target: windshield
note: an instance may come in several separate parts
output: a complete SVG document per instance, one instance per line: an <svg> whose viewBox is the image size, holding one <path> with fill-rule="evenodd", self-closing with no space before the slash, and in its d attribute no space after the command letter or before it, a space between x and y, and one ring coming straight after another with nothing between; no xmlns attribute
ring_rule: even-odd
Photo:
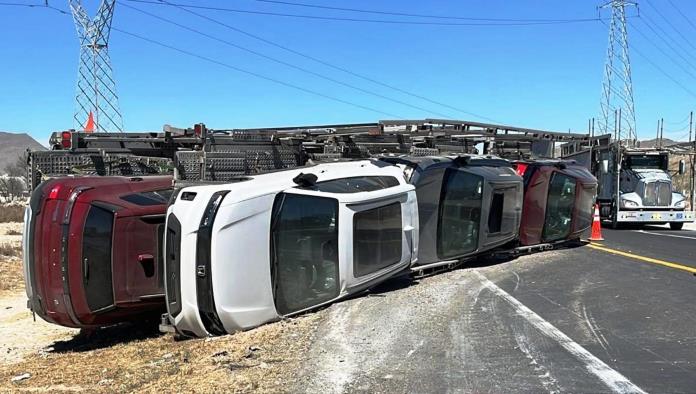
<svg viewBox="0 0 696 394"><path fill-rule="evenodd" d="M338 203L336 199L321 197L281 193L275 200L271 237L272 272L276 306L279 313L284 315L326 302L336 297L339 291L338 262Z"/></svg>
<svg viewBox="0 0 696 394"><path fill-rule="evenodd" d="M667 170L667 155L629 155L625 157L625 165L627 169L656 169Z"/></svg>

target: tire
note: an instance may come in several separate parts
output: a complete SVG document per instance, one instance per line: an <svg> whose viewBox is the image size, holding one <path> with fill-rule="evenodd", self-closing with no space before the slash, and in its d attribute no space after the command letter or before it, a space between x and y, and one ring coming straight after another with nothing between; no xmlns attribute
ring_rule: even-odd
<svg viewBox="0 0 696 394"><path fill-rule="evenodd" d="M618 212L617 214L616 209L612 208L611 219L611 228L614 229L618 229L619 227L618 216Z"/></svg>
<svg viewBox="0 0 696 394"><path fill-rule="evenodd" d="M672 230L681 230L683 227L684 222L671 222L673 223L669 223L671 231Z"/></svg>

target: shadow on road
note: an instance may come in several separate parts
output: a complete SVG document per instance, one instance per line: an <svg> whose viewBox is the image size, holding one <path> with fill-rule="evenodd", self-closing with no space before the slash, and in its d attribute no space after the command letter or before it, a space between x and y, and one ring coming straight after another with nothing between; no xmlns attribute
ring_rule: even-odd
<svg viewBox="0 0 696 394"><path fill-rule="evenodd" d="M55 342L52 346L52 352L58 353L82 352L111 347L118 344L124 344L129 342L158 337L164 335L159 331L157 322L154 318L136 323L127 323L96 329L82 329L79 334L68 340Z"/></svg>

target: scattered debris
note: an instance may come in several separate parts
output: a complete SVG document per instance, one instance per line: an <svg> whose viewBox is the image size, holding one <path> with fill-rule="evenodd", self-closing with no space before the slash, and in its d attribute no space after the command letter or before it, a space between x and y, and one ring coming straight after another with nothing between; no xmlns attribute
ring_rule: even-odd
<svg viewBox="0 0 696 394"><path fill-rule="evenodd" d="M29 373L25 373L13 377L11 380L13 382L18 382L29 379L32 375Z"/></svg>

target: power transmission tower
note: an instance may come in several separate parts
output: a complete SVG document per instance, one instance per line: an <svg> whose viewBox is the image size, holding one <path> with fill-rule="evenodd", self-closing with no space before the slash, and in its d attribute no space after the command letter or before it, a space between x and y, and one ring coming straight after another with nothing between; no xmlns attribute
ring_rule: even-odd
<svg viewBox="0 0 696 394"><path fill-rule="evenodd" d="M637 6L637 3L624 0L610 0L599 8L611 8L612 17L609 26L609 39L603 81L601 107L601 115L599 121L599 131L603 134L612 133L612 123L621 125L616 132L618 140L634 146L637 136L630 61L625 6ZM613 118L617 112L621 115L621 121L617 122Z"/></svg>
<svg viewBox="0 0 696 394"><path fill-rule="evenodd" d="M100 6L94 19L90 19L80 0L69 0L69 4L77 30L80 46L80 55L76 94L76 105L74 119L77 128L101 132L118 131L123 131L123 121L119 106L108 48L111 25L116 0L102 0Z"/></svg>

